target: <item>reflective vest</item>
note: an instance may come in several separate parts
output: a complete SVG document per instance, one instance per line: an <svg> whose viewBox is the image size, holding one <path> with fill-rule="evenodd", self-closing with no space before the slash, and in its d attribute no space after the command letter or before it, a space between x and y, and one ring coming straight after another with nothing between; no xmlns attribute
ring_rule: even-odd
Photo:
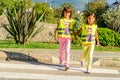
<svg viewBox="0 0 120 80"><path fill-rule="evenodd" d="M72 19L70 20L68 20L64 18L59 20L61 21L60 22L58 28L58 37L67 38L72 38L73 30L72 32L74 22L76 21Z"/></svg>
<svg viewBox="0 0 120 80"><path fill-rule="evenodd" d="M91 25L83 24L82 27L82 33L81 37L82 41L82 44L94 44L95 42L95 34L97 27L97 25L95 24Z"/></svg>

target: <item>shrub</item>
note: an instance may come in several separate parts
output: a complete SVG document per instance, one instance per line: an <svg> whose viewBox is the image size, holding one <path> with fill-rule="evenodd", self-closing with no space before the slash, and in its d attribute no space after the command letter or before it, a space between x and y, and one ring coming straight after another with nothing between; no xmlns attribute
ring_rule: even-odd
<svg viewBox="0 0 120 80"><path fill-rule="evenodd" d="M119 34L116 32L107 28L99 28L98 32L99 36L100 44L103 46L120 46L120 34Z"/></svg>
<svg viewBox="0 0 120 80"><path fill-rule="evenodd" d="M2 25L10 34L14 39L17 45L18 44L25 44L30 40L28 39L32 38L42 30L43 30L43 26L40 26L37 30L36 28L37 26L35 25L38 20L41 20L46 12L44 12L40 14L40 12L38 12L38 8L36 7L40 6L35 4L33 6L32 0L26 0L20 1L22 0L17 0L17 2L12 2L15 4L11 6L13 6L12 8L9 4L9 6L5 8L6 12L6 14L5 14L7 18L9 23L8 25L6 24L2 24ZM12 4L11 2L10 4Z"/></svg>

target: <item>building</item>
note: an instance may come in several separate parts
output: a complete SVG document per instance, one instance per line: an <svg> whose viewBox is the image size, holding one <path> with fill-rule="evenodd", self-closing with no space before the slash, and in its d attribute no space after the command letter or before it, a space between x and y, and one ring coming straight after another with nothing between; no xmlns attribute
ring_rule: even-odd
<svg viewBox="0 0 120 80"><path fill-rule="evenodd" d="M116 9L120 8L120 2L117 1L119 0L116 0L111 6L112 9Z"/></svg>

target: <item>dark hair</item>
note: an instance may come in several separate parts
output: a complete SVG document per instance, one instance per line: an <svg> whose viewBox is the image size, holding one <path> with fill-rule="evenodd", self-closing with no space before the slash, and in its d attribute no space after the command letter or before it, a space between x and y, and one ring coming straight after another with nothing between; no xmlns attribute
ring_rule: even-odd
<svg viewBox="0 0 120 80"><path fill-rule="evenodd" d="M93 16L96 20L96 15L93 13L87 13L87 14L86 18L88 18L89 16ZM87 19L86 19L86 23L88 23Z"/></svg>
<svg viewBox="0 0 120 80"><path fill-rule="evenodd" d="M72 18L72 11L70 7L64 7L63 12L62 10L61 18L65 17L64 16L64 12L70 12L70 18Z"/></svg>

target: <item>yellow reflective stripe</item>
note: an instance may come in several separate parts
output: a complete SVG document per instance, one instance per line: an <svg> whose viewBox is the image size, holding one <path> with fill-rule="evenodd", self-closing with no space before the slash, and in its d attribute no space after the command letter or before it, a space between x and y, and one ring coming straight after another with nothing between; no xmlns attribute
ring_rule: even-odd
<svg viewBox="0 0 120 80"><path fill-rule="evenodd" d="M70 38L71 38L71 36L63 35L58 35L58 37Z"/></svg>

